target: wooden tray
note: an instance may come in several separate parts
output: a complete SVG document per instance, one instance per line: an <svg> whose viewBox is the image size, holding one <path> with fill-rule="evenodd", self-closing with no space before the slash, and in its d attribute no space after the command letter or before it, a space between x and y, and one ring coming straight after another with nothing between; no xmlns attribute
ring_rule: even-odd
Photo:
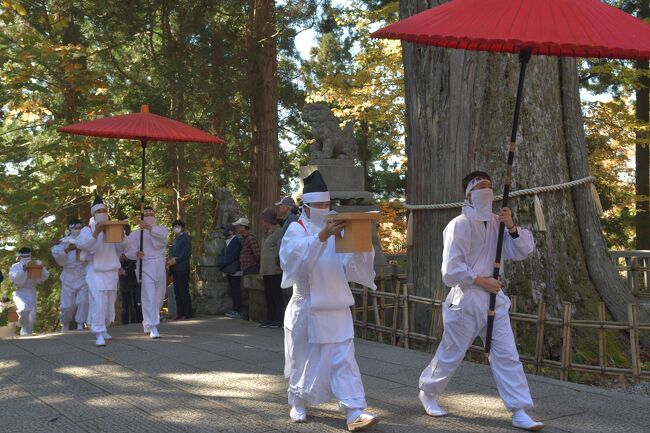
<svg viewBox="0 0 650 433"><path fill-rule="evenodd" d="M377 212L370 213L366 212L349 212L334 214L326 217L336 220L341 220L346 221L346 226L341 236L337 236L335 240L336 248L336 253L345 253L368 252L372 251L373 247L372 242L372 222L378 220L381 215Z"/></svg>

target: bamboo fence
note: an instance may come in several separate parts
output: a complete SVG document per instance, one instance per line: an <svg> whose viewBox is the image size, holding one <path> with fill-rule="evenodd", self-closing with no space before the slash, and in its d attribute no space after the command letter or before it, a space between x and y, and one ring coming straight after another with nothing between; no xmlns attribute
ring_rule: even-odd
<svg viewBox="0 0 650 433"><path fill-rule="evenodd" d="M618 322L606 320L605 305L601 302L597 320L575 320L572 313L574 305L564 302L562 318L548 317L546 304L538 304L536 315L517 312L517 297L511 297L512 304L510 314L515 339L519 341L524 327L535 327L534 349L531 354L520 354L520 360L536 374L555 373L561 380L568 381L570 373L588 373L605 376L625 376L636 383L650 380L650 370L643 368L639 339L640 332L650 332L650 323L638 323L635 304L628 305L628 322ZM357 302L352 309L355 328L360 336L365 339L372 337L378 341L407 348L417 348L434 352L442 335L442 308L444 292L441 288L435 291L433 298L414 295L413 285L406 282L406 275L397 273L395 266L383 267L377 279L377 290L353 285L352 290ZM582 333L593 332L598 342L598 360L593 359L591 364L578 362L574 355L574 335L579 329ZM623 331L629 357L625 367L617 366L609 359L607 349L607 331ZM427 334L417 331L415 324L415 308L430 308ZM551 356L545 344L550 336L558 334L560 351ZM468 353L484 354L482 346L472 345Z"/></svg>

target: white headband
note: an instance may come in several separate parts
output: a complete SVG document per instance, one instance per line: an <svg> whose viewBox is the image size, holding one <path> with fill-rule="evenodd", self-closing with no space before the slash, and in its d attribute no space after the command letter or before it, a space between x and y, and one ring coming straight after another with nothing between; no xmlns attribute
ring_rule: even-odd
<svg viewBox="0 0 650 433"><path fill-rule="evenodd" d="M489 179L481 178L478 177L473 179L469 182L465 192L465 197L467 197L474 188L479 184L484 181L492 183Z"/></svg>
<svg viewBox="0 0 650 433"><path fill-rule="evenodd" d="M102 203L98 203L91 207L91 214L95 215L94 214L95 212L100 209L107 209L107 207Z"/></svg>
<svg viewBox="0 0 650 433"><path fill-rule="evenodd" d="M327 202L331 201L330 194L327 190L323 192L312 192L303 194L302 200L305 204L320 202Z"/></svg>

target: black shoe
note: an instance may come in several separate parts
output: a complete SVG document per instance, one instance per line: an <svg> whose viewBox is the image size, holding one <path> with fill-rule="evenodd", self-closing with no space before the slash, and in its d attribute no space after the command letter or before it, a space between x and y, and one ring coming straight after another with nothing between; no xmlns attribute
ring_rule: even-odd
<svg viewBox="0 0 650 433"><path fill-rule="evenodd" d="M283 323L279 321L274 321L276 322L271 322L268 327L271 328L278 329L283 328Z"/></svg>
<svg viewBox="0 0 650 433"><path fill-rule="evenodd" d="M264 321L257 326L260 328L271 328L273 323L274 322L266 321L266 320Z"/></svg>

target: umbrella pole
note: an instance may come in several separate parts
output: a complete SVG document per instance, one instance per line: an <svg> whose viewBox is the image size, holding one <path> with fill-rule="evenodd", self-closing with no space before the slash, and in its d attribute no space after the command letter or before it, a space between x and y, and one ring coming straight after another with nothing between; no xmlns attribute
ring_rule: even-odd
<svg viewBox="0 0 650 433"><path fill-rule="evenodd" d="M144 213L145 191L145 174L146 156L146 152L147 140L141 140L142 155L141 159L141 212L140 216L142 222L144 219ZM143 261L140 257L139 262L138 278L140 289L140 293L142 293L142 285ZM143 251L143 241L144 231L141 227L140 232L140 246L139 251Z"/></svg>
<svg viewBox="0 0 650 433"><path fill-rule="evenodd" d="M520 111L521 104L523 97L523 90L526 68L531 55L530 51L523 50L519 52L520 69L516 100L507 160L507 168L504 181L503 198L501 207L507 207L512 179L512 169L516 147L516 142ZM484 351L489 354L491 347L491 343L495 316L496 294L490 294L489 308L488 312L485 344ZM505 230L505 223L501 222L499 226L497 249L492 278L499 279L500 273L502 252Z"/></svg>

